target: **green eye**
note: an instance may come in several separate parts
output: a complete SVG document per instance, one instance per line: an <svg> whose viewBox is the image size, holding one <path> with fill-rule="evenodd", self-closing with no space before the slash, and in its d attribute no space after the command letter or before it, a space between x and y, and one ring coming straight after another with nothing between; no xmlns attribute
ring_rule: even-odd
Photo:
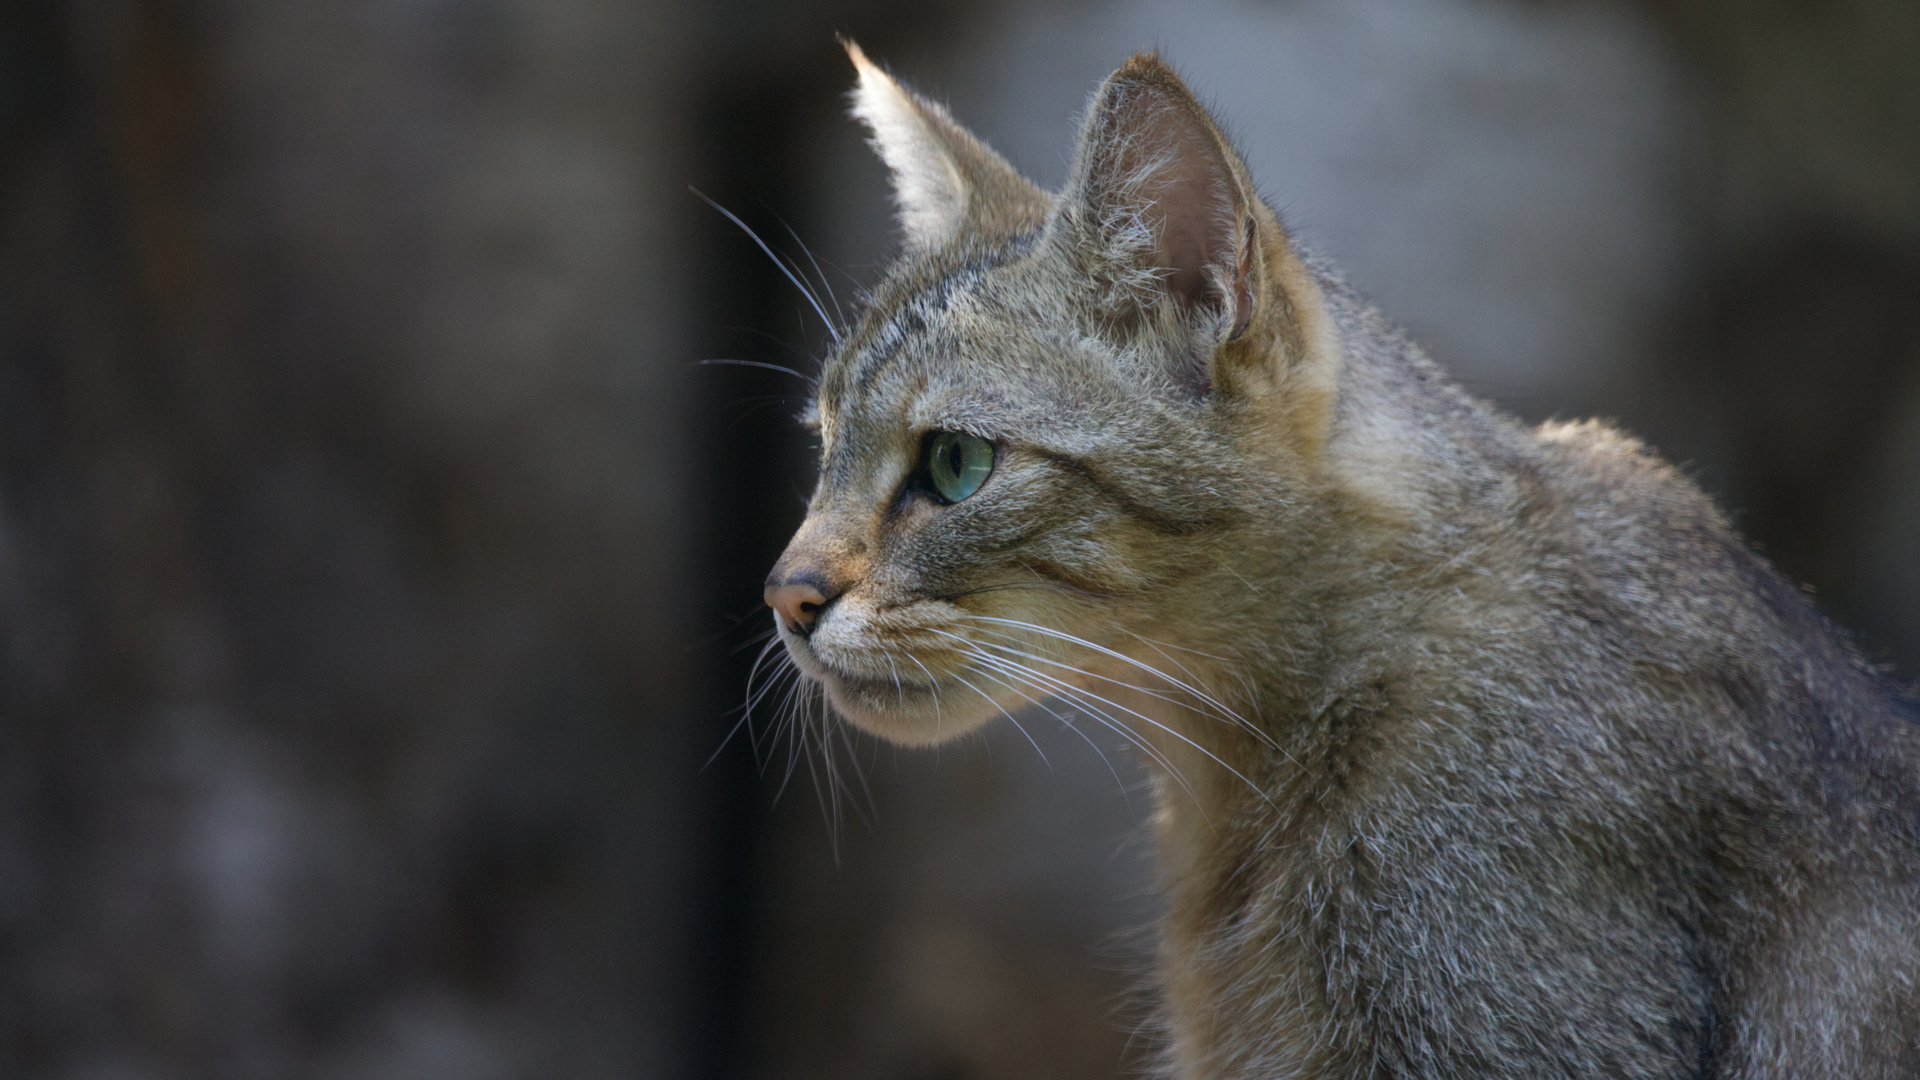
<svg viewBox="0 0 1920 1080"><path fill-rule="evenodd" d="M979 489L991 473L995 458L994 447L990 442L969 434L940 430L928 441L927 468L934 490L947 502L958 502L967 498Z"/></svg>

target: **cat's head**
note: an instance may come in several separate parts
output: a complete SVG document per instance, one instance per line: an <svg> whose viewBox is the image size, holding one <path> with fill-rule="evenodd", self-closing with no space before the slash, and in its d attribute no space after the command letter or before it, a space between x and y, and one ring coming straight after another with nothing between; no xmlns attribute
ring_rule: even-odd
<svg viewBox="0 0 1920 1080"><path fill-rule="evenodd" d="M1328 435L1336 350L1318 289L1213 120L1157 56L1137 56L1108 79L1093 99L1069 182L1057 196L1040 191L934 105L905 89L849 45L859 76L853 107L892 173L906 248L822 373L810 415L821 445L821 477L804 522L769 577L766 595L787 650L804 674L824 684L840 715L865 730L905 744L936 743L1037 699L1072 696L1092 678L1134 680L1149 667L1175 672L1222 579L1243 568L1246 530L1272 528L1271 514L1298 496Z"/></svg>

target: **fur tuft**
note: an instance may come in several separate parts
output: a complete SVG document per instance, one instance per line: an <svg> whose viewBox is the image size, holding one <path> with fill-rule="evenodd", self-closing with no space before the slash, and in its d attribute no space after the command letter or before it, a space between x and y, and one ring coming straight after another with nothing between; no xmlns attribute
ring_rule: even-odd
<svg viewBox="0 0 1920 1080"><path fill-rule="evenodd" d="M871 144L888 167L894 187L899 223L909 251L936 250L963 236L1003 236L1032 226L1046 213L1047 198L998 155L956 124L943 107L909 90L872 62L852 39L841 39L858 75L850 112L869 127Z"/></svg>

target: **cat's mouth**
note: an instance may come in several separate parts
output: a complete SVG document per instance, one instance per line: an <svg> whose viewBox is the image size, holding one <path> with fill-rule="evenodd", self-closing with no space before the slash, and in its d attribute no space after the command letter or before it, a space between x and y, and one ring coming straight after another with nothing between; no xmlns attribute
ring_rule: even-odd
<svg viewBox="0 0 1920 1080"><path fill-rule="evenodd" d="M937 661L931 664L906 651L878 650L875 655L852 658L825 655L806 640L789 636L786 641L790 655L803 674L823 685L838 715L856 727L890 741L911 745L932 745L972 731L1010 707L988 696L989 689L1001 689L986 674L970 669L955 670Z"/></svg>

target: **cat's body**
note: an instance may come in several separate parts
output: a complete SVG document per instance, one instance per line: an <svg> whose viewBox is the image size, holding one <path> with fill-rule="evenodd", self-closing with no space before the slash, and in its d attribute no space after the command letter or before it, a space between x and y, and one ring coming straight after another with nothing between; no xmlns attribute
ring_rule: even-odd
<svg viewBox="0 0 1920 1080"><path fill-rule="evenodd" d="M1807 603L1752 554L1697 487L1625 436L1595 424L1527 429L1465 396L1328 271L1300 257L1203 110L1157 59L1138 57L1101 88L1067 189L1051 199L861 57L857 105L895 176L909 247L822 376L816 405L824 470L807 519L768 584L789 651L852 723L903 743L934 743L1035 699L1051 698L1135 738L1159 778L1158 842L1168 902L1160 962L1168 1061L1180 1077L1913 1077L1920 1066L1920 710L1841 642ZM963 447L992 466L956 488Z"/></svg>

